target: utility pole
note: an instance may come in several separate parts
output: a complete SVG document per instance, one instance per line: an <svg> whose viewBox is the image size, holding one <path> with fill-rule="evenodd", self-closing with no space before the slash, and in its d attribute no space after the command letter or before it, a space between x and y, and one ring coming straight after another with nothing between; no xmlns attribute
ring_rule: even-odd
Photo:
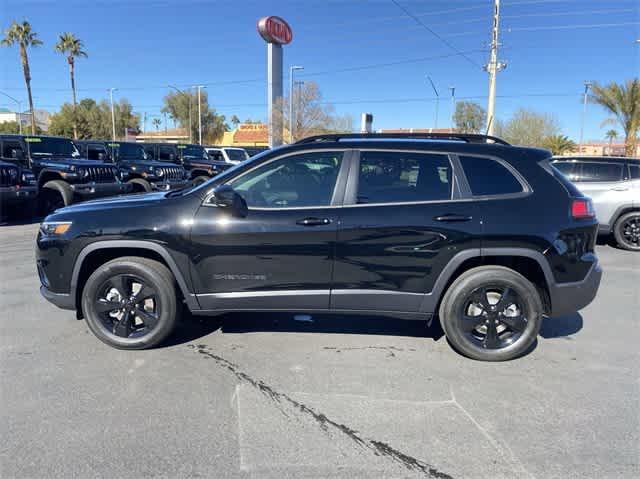
<svg viewBox="0 0 640 479"><path fill-rule="evenodd" d="M146 132L146 126L147 118L147 114L145 111L143 114L143 132L147 133Z"/></svg>
<svg viewBox="0 0 640 479"><path fill-rule="evenodd" d="M293 81L294 71L304 70L304 66L290 66L289 91L289 129L290 143L294 143L294 138L293 127L294 123L293 118L294 112L293 103L294 93L293 86L294 82Z"/></svg>
<svg viewBox="0 0 640 479"><path fill-rule="evenodd" d="M167 116L166 112L163 112L164 128L165 136L167 133Z"/></svg>
<svg viewBox="0 0 640 479"><path fill-rule="evenodd" d="M580 133L579 144L578 152L580 153L582 148L585 122L587 110L588 96L588 91L592 84L593 83L589 81L584 81L584 91L583 108Z"/></svg>
<svg viewBox="0 0 640 479"><path fill-rule="evenodd" d="M455 125L455 104L456 106L455 99L455 86L450 86L449 89L451 92L451 125L450 130L451 128L451 133L453 133Z"/></svg>
<svg viewBox="0 0 640 479"><path fill-rule="evenodd" d="M435 120L433 129L437 129L438 120L439 106L439 94L430 76L427 75L427 78L431 85L434 92L436 96Z"/></svg>
<svg viewBox="0 0 640 479"><path fill-rule="evenodd" d="M189 133L189 143L192 143L192 108L191 93L187 93L172 85L168 85L169 88L172 88L187 97L189 102L189 123L188 127Z"/></svg>
<svg viewBox="0 0 640 479"><path fill-rule="evenodd" d="M115 118L114 106L113 97L113 92L117 90L116 88L111 88L108 90L110 93L111 115L112 119L112 140L115 141L116 139Z"/></svg>
<svg viewBox="0 0 640 479"><path fill-rule="evenodd" d="M484 68L489 74L489 92L487 110L487 135L493 135L495 124L495 108L496 86L496 74L505 68L506 64L498 61L499 31L500 9L500 0L494 0L493 26L492 31L490 61Z"/></svg>
<svg viewBox="0 0 640 479"><path fill-rule="evenodd" d="M201 88L206 88L202 85L197 85L196 88L197 88L198 106L198 114L199 136L199 145L202 145L202 126L201 105Z"/></svg>

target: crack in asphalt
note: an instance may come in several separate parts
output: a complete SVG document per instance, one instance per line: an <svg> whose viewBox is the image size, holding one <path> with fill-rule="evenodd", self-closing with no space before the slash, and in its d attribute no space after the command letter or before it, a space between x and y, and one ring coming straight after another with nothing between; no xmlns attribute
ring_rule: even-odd
<svg viewBox="0 0 640 479"><path fill-rule="evenodd" d="M376 350L382 350L388 352L387 357L395 357L394 351L397 352L412 351L416 351L416 348L411 348L405 349L394 346L366 346L364 347L325 347L322 349L329 350L334 350L339 353L344 351L361 350L365 350L369 349Z"/></svg>
<svg viewBox="0 0 640 479"><path fill-rule="evenodd" d="M202 344L195 345L191 344L187 346L207 358L215 360L217 364L228 370L239 379L251 385L271 400L281 405L286 403L292 406L300 412L313 418L322 430L326 432L331 428L346 436L360 447L370 450L376 455L386 457L410 470L419 471L430 477L438 479L454 479L450 475L440 471L435 467L418 459L403 453L384 442L368 439L360 436L357 431L344 424L339 423L316 411L312 408L292 398L286 394L275 390L263 381L252 377L241 370L239 366L216 354L206 345Z"/></svg>

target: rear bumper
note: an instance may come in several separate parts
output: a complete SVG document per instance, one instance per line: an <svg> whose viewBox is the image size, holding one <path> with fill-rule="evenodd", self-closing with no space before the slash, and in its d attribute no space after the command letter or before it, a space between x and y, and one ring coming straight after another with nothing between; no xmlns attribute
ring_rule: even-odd
<svg viewBox="0 0 640 479"><path fill-rule="evenodd" d="M551 304L552 308L550 316L562 316L572 314L582 309L592 302L596 295L602 278L602 268L597 260L592 266L585 278L581 281L577 282L556 284L550 287Z"/></svg>
<svg viewBox="0 0 640 479"><path fill-rule="evenodd" d="M0 187L0 203L5 204L18 203L30 200L35 198L37 194L37 188L34 186L10 186L6 187Z"/></svg>
<svg viewBox="0 0 640 479"><path fill-rule="evenodd" d="M43 285L41 285L40 290L41 295L48 301L58 307L62 309L69 310L75 310L75 303L73 297L69 294L54 293L48 289Z"/></svg>
<svg viewBox="0 0 640 479"><path fill-rule="evenodd" d="M133 185L126 183L92 183L88 184L72 184L70 185L74 193L84 198L90 197L93 198L117 195L130 193L133 189Z"/></svg>

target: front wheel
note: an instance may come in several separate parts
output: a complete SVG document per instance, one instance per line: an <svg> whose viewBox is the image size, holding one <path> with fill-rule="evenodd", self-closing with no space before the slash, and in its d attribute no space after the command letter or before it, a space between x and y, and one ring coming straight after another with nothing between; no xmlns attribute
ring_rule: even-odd
<svg viewBox="0 0 640 479"><path fill-rule="evenodd" d="M74 195L73 191L69 184L61 180L52 180L45 183L42 187L38 195L38 210L41 215L45 216L59 208L71 205L73 203Z"/></svg>
<svg viewBox="0 0 640 479"><path fill-rule="evenodd" d="M640 251L640 211L632 211L621 216L616 222L613 230L616 243L622 248L633 251Z"/></svg>
<svg viewBox="0 0 640 479"><path fill-rule="evenodd" d="M82 310L88 326L98 339L115 348L122 349L146 349L157 345L170 335L176 325L178 313L175 283L172 273L161 263L146 258L134 257L121 257L108 262L96 269L86 282L82 295Z"/></svg>
<svg viewBox="0 0 640 479"><path fill-rule="evenodd" d="M542 323L543 306L537 287L514 270L499 266L482 266L467 271L455 280L446 293L441 303L439 314L443 329L452 346L464 355L474 359L488 361L500 361L509 360L524 354L536 340Z"/></svg>

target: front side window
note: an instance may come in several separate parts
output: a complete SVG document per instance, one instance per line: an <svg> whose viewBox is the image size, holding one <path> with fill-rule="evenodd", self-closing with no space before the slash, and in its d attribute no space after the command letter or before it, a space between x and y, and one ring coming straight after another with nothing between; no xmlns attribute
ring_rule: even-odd
<svg viewBox="0 0 640 479"><path fill-rule="evenodd" d="M32 157L60 156L75 157L80 156L75 146L72 141L64 138L42 137L25 137L24 141L25 141Z"/></svg>
<svg viewBox="0 0 640 479"><path fill-rule="evenodd" d="M230 185L245 199L249 207L278 208L303 207L324 207L330 205L343 156L343 152L315 152L284 157L264 164L231 181Z"/></svg>
<svg viewBox="0 0 640 479"><path fill-rule="evenodd" d="M14 159L13 150L18 151L18 150L22 151L22 146L21 148L20 142L16 141L8 140L4 140L2 147L2 157L8 159Z"/></svg>
<svg viewBox="0 0 640 479"><path fill-rule="evenodd" d="M450 200L452 196L452 168L447 156L442 154L432 154L393 152L384 152L362 151L360 157L360 165L358 185L357 202L361 204L372 203L393 203Z"/></svg>
<svg viewBox="0 0 640 479"><path fill-rule="evenodd" d="M200 159L208 157L205 150L202 146L195 145L178 145L178 149L182 150L182 158L193 158Z"/></svg>
<svg viewBox="0 0 640 479"><path fill-rule="evenodd" d="M489 196L514 194L523 192L523 186L513 174L504 165L497 161L489 158L469 156L460 156L459 158L463 168L473 196Z"/></svg>
<svg viewBox="0 0 640 479"><path fill-rule="evenodd" d="M640 165L635 164L631 164L629 165L630 175L630 179L631 179L635 180L640 179Z"/></svg>
<svg viewBox="0 0 640 479"><path fill-rule="evenodd" d="M106 158L106 153L107 153L105 148L98 145L89 145L87 148L87 158L91 160L99 160L100 158L100 154L104 155Z"/></svg>
<svg viewBox="0 0 640 479"><path fill-rule="evenodd" d="M164 161L170 161L172 160L171 155L173 154L173 150L172 147L168 147L162 146L160 147L159 148L159 160Z"/></svg>

